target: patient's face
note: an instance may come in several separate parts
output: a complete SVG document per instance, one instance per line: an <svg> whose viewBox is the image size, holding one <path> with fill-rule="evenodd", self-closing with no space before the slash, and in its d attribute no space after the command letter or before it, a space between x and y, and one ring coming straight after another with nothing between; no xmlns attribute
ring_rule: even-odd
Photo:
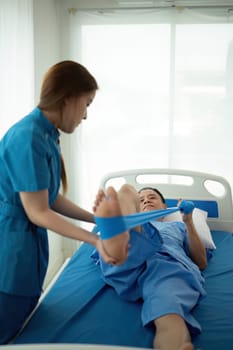
<svg viewBox="0 0 233 350"><path fill-rule="evenodd" d="M140 199L140 211L142 212L154 210L165 209L166 207L166 206L162 201L161 197L154 191L150 189L146 189L146 190L141 191L139 195Z"/></svg>

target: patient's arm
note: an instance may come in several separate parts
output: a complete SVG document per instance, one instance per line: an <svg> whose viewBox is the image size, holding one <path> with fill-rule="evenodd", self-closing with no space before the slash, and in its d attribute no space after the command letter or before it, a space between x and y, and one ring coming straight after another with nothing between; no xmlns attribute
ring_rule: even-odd
<svg viewBox="0 0 233 350"><path fill-rule="evenodd" d="M194 203L189 201L183 201L180 197L178 201L178 206L182 209L183 215L183 220L186 225L188 236L189 246L190 256L193 261L199 268L201 270L205 269L207 265L207 258L206 251L205 247L198 234L193 221L192 215L194 207Z"/></svg>
<svg viewBox="0 0 233 350"><path fill-rule="evenodd" d="M200 269L201 270L205 269L207 265L207 260L206 251L205 247L200 238L198 234L194 225L192 217L192 213L188 214L184 214L183 216L183 220L185 223L187 228L189 244L190 255L191 259L195 262Z"/></svg>

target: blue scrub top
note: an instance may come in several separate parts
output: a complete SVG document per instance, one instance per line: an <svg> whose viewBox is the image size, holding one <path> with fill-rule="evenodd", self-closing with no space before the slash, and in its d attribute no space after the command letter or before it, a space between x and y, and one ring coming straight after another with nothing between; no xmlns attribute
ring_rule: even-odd
<svg viewBox="0 0 233 350"><path fill-rule="evenodd" d="M35 108L32 112L10 128L0 142L0 261L1 270L0 277L0 291L11 294L27 296L40 296L44 279L48 264L48 239L46 229L38 227L31 223L27 217L20 200L19 192L33 192L48 189L49 195L49 205L52 205L58 194L60 186L61 164L59 142L59 132L54 126L43 114L39 108Z"/></svg>

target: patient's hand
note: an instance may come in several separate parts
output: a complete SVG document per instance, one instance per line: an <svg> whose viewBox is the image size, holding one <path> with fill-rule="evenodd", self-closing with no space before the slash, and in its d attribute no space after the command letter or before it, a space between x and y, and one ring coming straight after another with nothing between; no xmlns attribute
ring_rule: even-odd
<svg viewBox="0 0 233 350"><path fill-rule="evenodd" d="M179 207L181 206L182 208L182 201L184 204L184 208L185 208L187 212L185 214L185 210L181 211L182 215L182 218L185 224L189 224L192 223L193 220L192 215L194 207L195 206L192 206L193 203L189 201L183 201L180 197L178 200L177 206ZM186 206L187 203L187 208Z"/></svg>

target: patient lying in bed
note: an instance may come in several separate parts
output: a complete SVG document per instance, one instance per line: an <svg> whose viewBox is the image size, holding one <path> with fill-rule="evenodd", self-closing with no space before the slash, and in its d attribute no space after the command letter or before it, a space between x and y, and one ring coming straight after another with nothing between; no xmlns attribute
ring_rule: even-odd
<svg viewBox="0 0 233 350"><path fill-rule="evenodd" d="M199 237L193 224L192 212L183 215L183 222L166 222L162 219L136 227L132 230L123 230L120 234L105 240L104 243L107 251L118 260L117 265L106 264L100 257L100 264L105 282L113 287L121 297L131 301L139 299L143 299L142 316L143 325L153 322L156 329L156 335L154 339L154 348L164 350L194 349L190 339L201 331L201 327L192 315L191 311L205 294L203 277L200 270L205 269L207 261L205 248ZM124 185L117 194L113 188L109 188L106 196L102 190L98 194L93 208L96 216L101 217L118 217L121 221L121 216L141 211L148 211L166 208L163 196L159 191L147 188L141 191L139 195L132 186ZM120 226L124 229L124 225Z"/></svg>

